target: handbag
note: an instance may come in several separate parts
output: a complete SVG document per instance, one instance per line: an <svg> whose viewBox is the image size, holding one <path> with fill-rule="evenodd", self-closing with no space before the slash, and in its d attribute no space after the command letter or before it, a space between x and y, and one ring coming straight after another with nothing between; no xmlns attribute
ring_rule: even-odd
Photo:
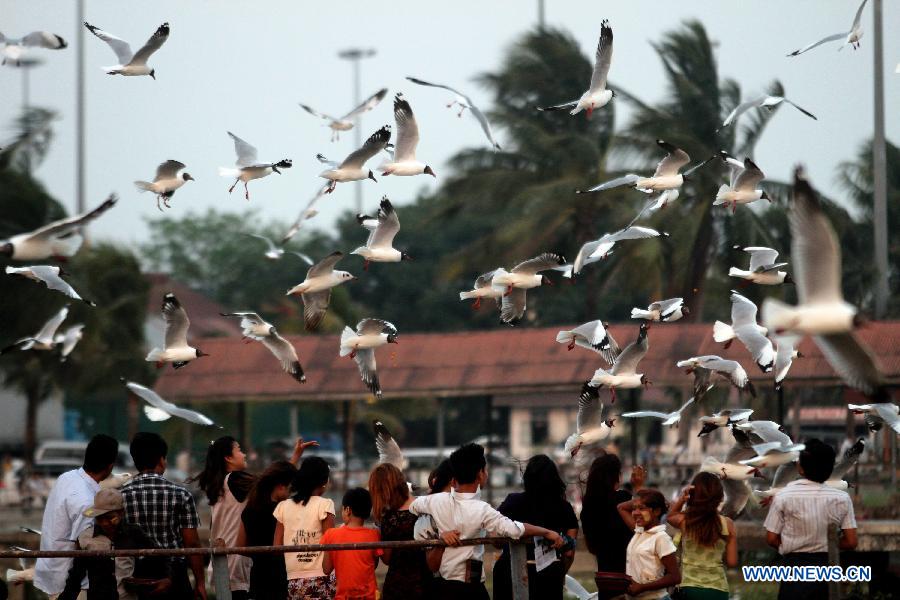
<svg viewBox="0 0 900 600"><path fill-rule="evenodd" d="M617 572L597 571L594 576L595 582L598 592L606 592L612 594L625 594L631 582L630 578L624 573Z"/></svg>

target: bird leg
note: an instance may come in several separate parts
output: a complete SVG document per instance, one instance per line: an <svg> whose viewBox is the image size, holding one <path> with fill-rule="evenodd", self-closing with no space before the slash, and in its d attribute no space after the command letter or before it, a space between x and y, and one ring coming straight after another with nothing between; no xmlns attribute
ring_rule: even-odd
<svg viewBox="0 0 900 600"><path fill-rule="evenodd" d="M240 180L240 178L237 178L234 183L229 189L229 193L232 193L237 184Z"/></svg>
<svg viewBox="0 0 900 600"><path fill-rule="evenodd" d="M159 369L163 368L165 366L165 362L163 361L157 361L156 364L156 368Z"/></svg>
<svg viewBox="0 0 900 600"><path fill-rule="evenodd" d="M248 183L249 182L244 182L245 192L245 198L248 202L250 198L249 196Z"/></svg>
<svg viewBox="0 0 900 600"><path fill-rule="evenodd" d="M354 348L349 355L350 358L353 359L355 358L357 354L358 346L354 346Z"/></svg>
<svg viewBox="0 0 900 600"><path fill-rule="evenodd" d="M475 301L472 305L472 310L477 310L480 308L481 304L481 297L477 297Z"/></svg>
<svg viewBox="0 0 900 600"><path fill-rule="evenodd" d="M364 271L368 271L370 262L368 259L365 259L364 262Z"/></svg>
<svg viewBox="0 0 900 600"><path fill-rule="evenodd" d="M593 103L587 107L586 112L586 117L589 121L591 119L592 113L594 109L593 107Z"/></svg>
<svg viewBox="0 0 900 600"><path fill-rule="evenodd" d="M170 200L170 197L165 197L164 195L163 199L163 203L166 208L171 208L170 203L169 205Z"/></svg>
<svg viewBox="0 0 900 600"><path fill-rule="evenodd" d="M575 457L578 453L583 443L581 442L580 442L575 445L571 451L571 457Z"/></svg>
<svg viewBox="0 0 900 600"><path fill-rule="evenodd" d="M512 285L508 285L506 290L503 295L504 297L508 296L512 293L513 287Z"/></svg>
<svg viewBox="0 0 900 600"><path fill-rule="evenodd" d="M575 339L573 338L571 342L568 344L567 348L570 352L571 351L574 349L575 345Z"/></svg>
<svg viewBox="0 0 900 600"><path fill-rule="evenodd" d="M253 339L247 336L243 336L242 339L243 343L248 344L252 343Z"/></svg>
<svg viewBox="0 0 900 600"><path fill-rule="evenodd" d="M336 187L336 186L337 181L331 180L325 192L327 194L329 194L333 192Z"/></svg>
<svg viewBox="0 0 900 600"><path fill-rule="evenodd" d="M463 105L462 104L459 112L457 116L460 118L461 118L466 108L467 107Z"/></svg>
<svg viewBox="0 0 900 600"><path fill-rule="evenodd" d="M160 212L163 212L163 210L160 204L161 199L161 195L157 195L156 199L157 201L157 207Z"/></svg>
<svg viewBox="0 0 900 600"><path fill-rule="evenodd" d="M732 214L735 214L736 210L736 206L737 202L736 201L732 201Z"/></svg>
<svg viewBox="0 0 900 600"><path fill-rule="evenodd" d="M616 400L617 397L616 392L614 387L609 387L610 393L611 403L614 404Z"/></svg>

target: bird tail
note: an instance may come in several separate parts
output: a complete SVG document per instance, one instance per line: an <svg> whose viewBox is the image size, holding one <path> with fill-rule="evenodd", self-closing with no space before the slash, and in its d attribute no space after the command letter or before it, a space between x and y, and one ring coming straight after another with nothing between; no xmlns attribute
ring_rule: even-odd
<svg viewBox="0 0 900 600"><path fill-rule="evenodd" d="M474 290L464 291L459 293L460 300L464 300L468 299L477 298L478 296L478 292Z"/></svg>
<svg viewBox="0 0 900 600"><path fill-rule="evenodd" d="M646 310L639 309L634 307L631 312L631 319L643 319L652 320L652 313Z"/></svg>
<svg viewBox="0 0 900 600"><path fill-rule="evenodd" d="M735 333L732 327L720 321L715 321L713 328L713 337L716 342L725 342L734 338L735 337Z"/></svg>
<svg viewBox="0 0 900 600"><path fill-rule="evenodd" d="M339 354L341 357L349 355L353 349L345 343L350 338L356 335L353 329L346 325L342 332L341 337L341 342Z"/></svg>
<svg viewBox="0 0 900 600"><path fill-rule="evenodd" d="M142 192L148 191L152 191L152 183L145 181L138 180L134 181L134 185Z"/></svg>
<svg viewBox="0 0 900 600"><path fill-rule="evenodd" d="M367 258L371 253L368 247L365 246L358 247L350 252L350 254L359 255Z"/></svg>
<svg viewBox="0 0 900 600"><path fill-rule="evenodd" d="M753 274L749 271L742 270L736 267L730 267L728 274L731 277L747 277Z"/></svg>
<svg viewBox="0 0 900 600"><path fill-rule="evenodd" d="M704 472L708 472L718 474L721 467L722 463L713 457L707 456L701 463L700 471Z"/></svg>
<svg viewBox="0 0 900 600"><path fill-rule="evenodd" d="M218 172L219 176L227 178L237 178L240 174L240 170L233 168L219 167Z"/></svg>
<svg viewBox="0 0 900 600"><path fill-rule="evenodd" d="M716 198L713 204L715 205L719 205L723 204L727 202L727 200L723 199L723 195L728 192L732 188L727 184L722 184L717 192Z"/></svg>
<svg viewBox="0 0 900 600"><path fill-rule="evenodd" d="M157 348L153 348L148 354L145 360L148 361L153 362L162 361L164 354L164 350Z"/></svg>
<svg viewBox="0 0 900 600"><path fill-rule="evenodd" d="M566 441L564 447L564 451L567 455L571 455L572 450L577 446L578 440L578 433L569 436Z"/></svg>
<svg viewBox="0 0 900 600"><path fill-rule="evenodd" d="M570 342L574 339L574 335L569 331L559 331L556 337L556 341L559 343L566 343Z"/></svg>

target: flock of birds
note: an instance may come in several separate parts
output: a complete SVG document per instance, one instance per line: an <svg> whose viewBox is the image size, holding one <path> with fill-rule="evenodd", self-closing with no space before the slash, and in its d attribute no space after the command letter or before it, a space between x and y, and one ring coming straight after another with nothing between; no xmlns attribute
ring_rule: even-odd
<svg viewBox="0 0 900 600"><path fill-rule="evenodd" d="M732 292L731 324L716 321L711 335L727 347L737 338L763 373L773 373L776 388L784 382L803 336L811 336L842 380L871 399L871 403L847 406L852 412L864 414L870 430L877 431L885 424L900 434L900 418L872 354L853 331L864 322L855 307L844 301L841 289L841 252L833 229L801 167L795 170L790 224L793 277L786 272L775 248L742 247L750 256L749 269L731 267L729 275L755 285L774 286L795 283L799 302L795 307L767 297L759 312L755 304L737 291ZM503 323L515 324L526 314L527 292L553 282L545 273L553 270L573 279L586 267L611 255L615 244L669 235L635 223L675 201L693 172L711 163L725 165L731 174L711 202L731 209L770 198L759 186L766 175L749 157L739 160L723 151L692 166L690 155L670 142L656 141L666 154L652 174L630 173L576 193L599 193L625 185L647 195L648 200L628 226L582 244L572 264L552 251L524 260L509 270L501 266L477 276L472 290L460 292L460 300L474 300L473 309L492 299ZM556 342L594 352L605 362L581 388L575 432L564 445L575 459L610 435L616 418L604 418L599 388L606 387L614 404L617 390L651 385L638 366L648 352L651 324L675 322L690 312L682 298L670 298L632 309L631 317L642 321L636 339L622 350L601 319L558 333ZM276 261L284 255L284 246L316 212L315 203L341 183L391 176L436 175L431 166L416 157L420 129L408 99L398 92L393 100L395 143L391 125L382 126L339 163L317 156L326 167L319 176L326 180L279 243L266 239L265 257ZM778 423L752 420L750 409L729 409L701 418L701 437L723 426L732 431L736 443L723 461L709 456L700 467L726 479L727 514L739 514L751 493L747 481L763 468L777 468L769 494L797 476L796 460L804 445L793 442ZM0 241L0 254L16 262L71 258L82 245L84 228L117 204L114 194L94 210ZM622 418L659 418L665 426L679 426L683 412L721 380L755 397L756 391L740 362L708 354L679 360L676 365L694 376L692 399L673 412L625 412ZM378 318L363 318L354 328L344 327L337 352L356 361L362 382L376 397L382 394L375 357L376 349L397 341L398 327ZM316 331L328 311L332 289L355 278L352 273L335 269L345 254L337 250L316 262L304 255L298 256L310 265L304 280L286 292L303 300L306 330ZM398 213L386 196L374 216L358 215L359 224L369 233L365 244L351 252L363 258L365 270L371 262L397 263L411 258L393 245L400 228ZM188 343L189 317L178 299L170 293L163 297L162 312L166 324L164 345L149 352L145 360L178 369L207 354ZM606 84L612 61L613 29L604 19L589 87L578 99L536 110L591 114L607 105L616 95ZM85 27L114 51L119 64L103 69L111 75L156 77L148 60L169 38L171 27L165 22L137 52L119 38L85 22ZM227 313L238 320L246 342L261 342L297 382L307 380L295 347L256 312ZM292 167L292 160L260 161L256 147L229 131L237 157L235 167L220 168L219 175L233 180L229 193L241 182L249 201L248 183ZM64 360L82 336L82 324L57 334L69 311L66 305L35 334L19 339L0 352L59 349ZM179 160L160 163L153 181L135 181L136 188L156 194L158 209L168 208L173 194L193 178ZM124 382L128 389L145 401L147 418L160 420L176 416L201 425L215 425L202 413L177 407L138 383ZM86 302L63 278L67 273L56 265L6 266L6 274L27 277L75 300ZM0 36L4 61L18 62L29 47L59 49L67 46L59 35L35 31L17 41ZM306 112L325 121L335 142L360 114L374 110L388 93L383 88L343 116L335 118L301 103ZM416 85L442 89L455 95L448 108L459 107L459 117L468 109L481 127L491 147L500 149L487 118L468 96L451 87L408 77ZM726 128L753 107L770 111L784 103L815 120L815 115L782 96L763 96L740 103L721 123ZM829 36L789 54L795 56L841 38L856 49L862 34L860 19L866 1L862 1L850 31ZM375 428L382 459L396 462L399 449L383 426ZM863 449L862 439L835 470L835 487L847 486L841 478ZM365 165L383 151L385 158L374 171Z"/></svg>

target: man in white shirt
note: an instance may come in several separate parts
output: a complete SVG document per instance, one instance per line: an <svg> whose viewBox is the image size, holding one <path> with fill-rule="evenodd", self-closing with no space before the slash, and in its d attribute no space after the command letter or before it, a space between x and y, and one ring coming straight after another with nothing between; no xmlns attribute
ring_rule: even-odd
<svg viewBox="0 0 900 600"><path fill-rule="evenodd" d="M92 519L84 516L84 510L93 505L94 497L100 489L99 482L110 475L118 453L118 442L110 436L99 434L91 439L85 452L83 467L61 475L53 486L46 503L42 521L40 550L75 550L74 540L92 523ZM38 558L35 567L34 586L46 593L54 600L63 590L73 558ZM81 588L87 589L86 577Z"/></svg>
<svg viewBox="0 0 900 600"><path fill-rule="evenodd" d="M523 536L541 536L552 542L555 549L563 546L563 540L558 532L509 519L476 496L479 487L487 481L487 470L484 448L476 444L466 444L452 453L450 459L455 485L451 492L434 494L416 498L408 509L415 515L427 514L431 516L442 537L451 547L446 548L441 559L440 574L443 580L436 599L488 600L482 565L484 546L458 546L459 540L485 536L486 532L496 535L517 539Z"/></svg>

